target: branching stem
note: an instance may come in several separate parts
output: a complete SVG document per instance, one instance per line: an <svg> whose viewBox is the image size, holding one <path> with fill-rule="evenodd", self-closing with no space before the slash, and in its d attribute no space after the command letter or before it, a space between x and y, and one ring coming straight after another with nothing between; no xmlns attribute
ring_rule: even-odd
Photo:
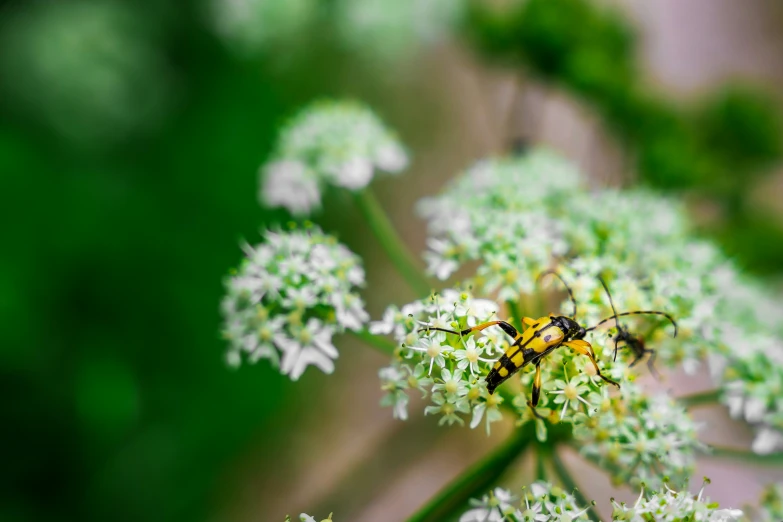
<svg viewBox="0 0 783 522"><path fill-rule="evenodd" d="M580 490L559 456L555 450L549 453L550 460L556 474L560 480L565 490L570 493L573 494L579 506L582 507L590 506L587 512L588 517L595 522L600 522L600 519L595 511L594 507L586 499Z"/></svg>
<svg viewBox="0 0 783 522"><path fill-rule="evenodd" d="M396 344L384 337L373 334L366 330L362 330L358 331L351 331L351 333L364 342L375 348L385 355L393 355L396 348Z"/></svg>
<svg viewBox="0 0 783 522"><path fill-rule="evenodd" d="M410 252L399 236L385 212L371 191L369 186L362 190L354 193L354 198L357 205L377 239L398 271L419 297L425 297L431 292L432 287L423 273L416 259Z"/></svg>
<svg viewBox="0 0 783 522"><path fill-rule="evenodd" d="M710 446L712 451L709 456L713 457L734 459L754 464L780 466L783 462L783 452L779 452L767 454L758 454L746 449L739 449L716 446Z"/></svg>
<svg viewBox="0 0 783 522"><path fill-rule="evenodd" d="M696 393L680 397L676 400L688 408L711 405L719 403L721 391L719 389L710 390Z"/></svg>
<svg viewBox="0 0 783 522"><path fill-rule="evenodd" d="M470 498L479 497L487 492L495 483L498 478L511 466L534 439L534 435L529 430L521 429L515 429L513 435L497 449L469 468L435 495L430 501L410 518L407 522L418 522L450 520L452 515L464 508Z"/></svg>

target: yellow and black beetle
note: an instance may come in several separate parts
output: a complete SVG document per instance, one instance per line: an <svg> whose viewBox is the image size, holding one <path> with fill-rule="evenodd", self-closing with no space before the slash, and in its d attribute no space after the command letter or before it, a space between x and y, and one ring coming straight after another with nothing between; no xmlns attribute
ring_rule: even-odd
<svg viewBox="0 0 783 522"><path fill-rule="evenodd" d="M494 326L498 326L508 335L513 338L513 342L493 367L485 379L489 394L519 370L530 364L534 364L536 373L533 383L531 399L527 403L534 411L540 399L541 383L541 373L540 364L546 356L559 347L568 347L578 354L589 358L598 376L605 381L619 388L620 384L603 375L598 366L591 344L583 339L587 333L609 320L618 316L649 313L666 315L661 312L651 311L637 311L614 315L600 322L596 326L586 329L575 321L577 309L572 291L559 274L553 271L548 271L541 274L539 278L551 274L556 276L565 285L573 306L572 317L551 315L537 319L523 317L522 322L529 327L520 334L512 324L501 320L485 322L472 327L457 331L433 327L425 327L419 331L436 330L462 336Z"/></svg>

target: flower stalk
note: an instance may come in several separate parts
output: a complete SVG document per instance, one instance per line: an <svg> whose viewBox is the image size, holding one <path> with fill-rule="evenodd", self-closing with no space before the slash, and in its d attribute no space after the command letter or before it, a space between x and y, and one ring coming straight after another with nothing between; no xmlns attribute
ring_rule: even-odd
<svg viewBox="0 0 783 522"><path fill-rule="evenodd" d="M398 271L418 296L423 297L429 294L432 288L415 259L399 236L380 204L369 188L354 193L354 199L359 209L369 225L372 231Z"/></svg>
<svg viewBox="0 0 783 522"><path fill-rule="evenodd" d="M566 491L574 496L580 506L591 506L587 512L588 517L595 522L600 522L600 519L591 503L587 501L579 489L575 481L555 450L548 453L551 463L556 475L557 475Z"/></svg>
<svg viewBox="0 0 783 522"><path fill-rule="evenodd" d="M517 429L511 437L497 449L469 468L452 482L447 485L424 506L409 518L408 522L421 522L446 520L465 506L470 498L477 496L494 484L499 477L513 464L535 438L531 430L525 429Z"/></svg>
<svg viewBox="0 0 783 522"><path fill-rule="evenodd" d="M397 347L395 344L385 337L372 334L365 329L353 332L350 332L366 344L376 349L383 354L390 356L393 355Z"/></svg>
<svg viewBox="0 0 783 522"><path fill-rule="evenodd" d="M721 390L717 389L709 390L688 395L678 398L677 401L687 408L692 408L719 404L721 394Z"/></svg>

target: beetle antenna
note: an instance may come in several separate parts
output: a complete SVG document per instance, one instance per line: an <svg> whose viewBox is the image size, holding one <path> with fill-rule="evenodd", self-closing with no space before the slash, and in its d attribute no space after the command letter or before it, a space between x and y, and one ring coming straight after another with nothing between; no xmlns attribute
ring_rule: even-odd
<svg viewBox="0 0 783 522"><path fill-rule="evenodd" d="M659 315L664 317L670 321L674 327L673 337L676 337L678 327L676 322L669 314L659 311L632 311L630 312L626 312L614 315L602 320L598 323L592 327L586 329L586 331L591 331L595 329L605 323L613 319L617 320L618 317L634 315Z"/></svg>
<svg viewBox="0 0 783 522"><path fill-rule="evenodd" d="M543 272L537 277L536 282L537 283L544 277L551 274L555 276L559 279L566 289L573 306L573 313L570 319L575 319L577 314L577 305L572 291L570 287L562 277L559 273L553 270L548 270Z"/></svg>
<svg viewBox="0 0 783 522"><path fill-rule="evenodd" d="M614 306L612 297L607 285L601 276L597 276L598 279L602 285L608 297L612 311L614 315L616 326L620 328L619 322L617 318L618 316L617 312Z"/></svg>

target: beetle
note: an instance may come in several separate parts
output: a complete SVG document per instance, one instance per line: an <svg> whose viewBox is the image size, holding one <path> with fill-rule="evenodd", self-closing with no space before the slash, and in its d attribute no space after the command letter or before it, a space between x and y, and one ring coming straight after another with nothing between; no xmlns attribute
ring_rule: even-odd
<svg viewBox="0 0 783 522"><path fill-rule="evenodd" d="M554 350L561 347L571 348L576 354L588 357L596 372L596 375L606 382L620 388L620 384L606 376L600 370L591 344L584 339L587 334L598 326L612 319L620 316L652 313L666 315L661 312L653 311L638 311L615 314L590 328L585 328L576 321L577 305L571 289L562 277L556 271L546 271L539 275L538 280L547 275L554 275L564 284L573 306L572 316L550 314L538 319L523 316L522 323L529 327L521 333L507 321L499 320L485 322L459 331L427 326L418 332L435 330L462 336L481 331L492 326L499 326L513 341L502 356L494 364L492 369L485 378L488 392L492 395L498 387L521 369L532 364L535 368L535 375L532 387L531 398L527 403L537 417L541 418L535 409L540 401L541 383L541 362Z"/></svg>
<svg viewBox="0 0 783 522"><path fill-rule="evenodd" d="M674 328L673 337L676 338L678 326L675 320L668 314L658 311L636 312L630 312L618 314L615 308L611 294L605 281L600 277L598 278L608 297L613 314L613 316L597 324L588 330L592 330L600 326L606 322L614 319L617 333L614 339L614 350L613 361L616 361L617 354L619 349L627 347L633 352L635 357L628 367L634 367L646 354L650 354L647 363L648 368L655 378L658 379L659 375L654 365L656 355L656 351L647 347L644 336L633 333L621 324L618 318L621 316L644 314L650 314L659 315L664 317L671 322ZM618 345L623 342L623 346Z"/></svg>

